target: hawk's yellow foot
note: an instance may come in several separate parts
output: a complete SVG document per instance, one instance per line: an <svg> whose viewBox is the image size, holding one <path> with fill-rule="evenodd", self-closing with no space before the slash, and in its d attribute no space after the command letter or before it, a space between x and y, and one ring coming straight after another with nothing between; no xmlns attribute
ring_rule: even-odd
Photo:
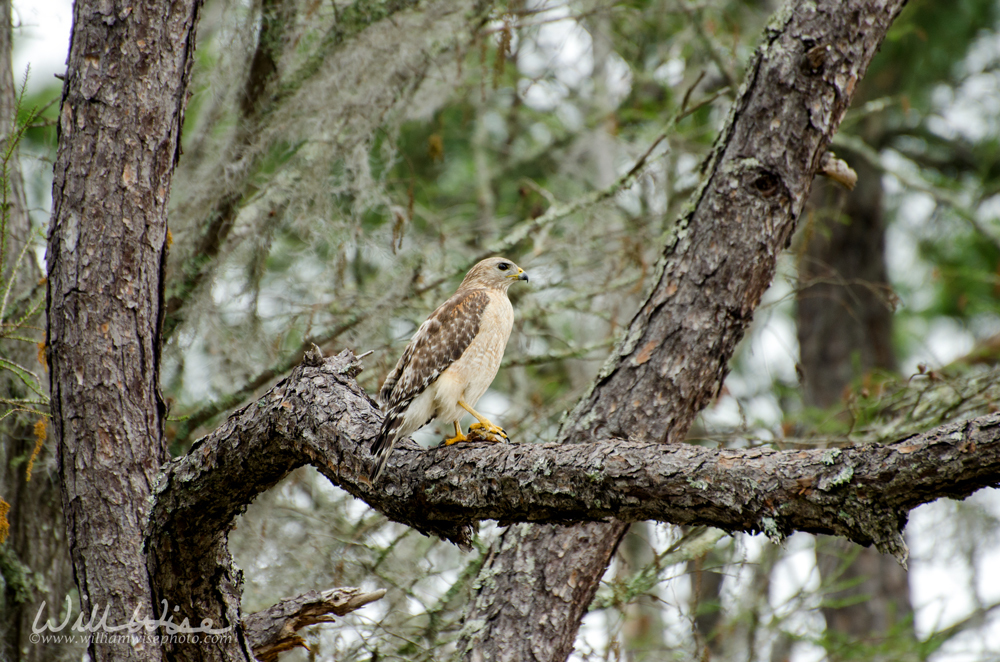
<svg viewBox="0 0 1000 662"><path fill-rule="evenodd" d="M455 437L445 439L444 443L446 446L461 442L467 441L469 439L463 433L458 421L454 422L455 432Z"/></svg>
<svg viewBox="0 0 1000 662"><path fill-rule="evenodd" d="M500 427L493 424L487 421L470 425L469 430L470 434L476 433L476 436L487 437L494 437L491 441L498 443L509 442L509 438L505 431ZM501 439L494 438L498 437Z"/></svg>
<svg viewBox="0 0 1000 662"><path fill-rule="evenodd" d="M462 442L467 441L468 437L460 433L454 437L448 438L443 441L445 446L451 445Z"/></svg>
<svg viewBox="0 0 1000 662"><path fill-rule="evenodd" d="M478 438L482 438L499 443L498 439L492 439L492 437L501 437L503 441L509 441L509 438L502 428L493 424L481 414L474 409L463 400L459 400L458 405L463 408L475 417L479 422L468 427L471 434Z"/></svg>

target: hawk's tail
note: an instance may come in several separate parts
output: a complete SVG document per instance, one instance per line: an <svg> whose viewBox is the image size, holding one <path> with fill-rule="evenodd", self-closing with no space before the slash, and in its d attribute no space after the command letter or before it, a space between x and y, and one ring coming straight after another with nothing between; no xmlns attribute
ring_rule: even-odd
<svg viewBox="0 0 1000 662"><path fill-rule="evenodd" d="M370 475L370 479L373 483L378 480L386 465L390 454L397 438L397 433L403 422L403 414L410 401L406 401L398 404L389 409L384 419L379 432L371 446L371 452L375 460Z"/></svg>

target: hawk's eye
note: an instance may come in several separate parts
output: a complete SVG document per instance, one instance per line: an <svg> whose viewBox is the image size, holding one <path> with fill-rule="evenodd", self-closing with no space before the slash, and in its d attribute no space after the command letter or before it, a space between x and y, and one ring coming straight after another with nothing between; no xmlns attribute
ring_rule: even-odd
<svg viewBox="0 0 1000 662"><path fill-rule="evenodd" d="M497 268L503 271L504 271L508 270L511 266L509 263L500 263Z"/></svg>

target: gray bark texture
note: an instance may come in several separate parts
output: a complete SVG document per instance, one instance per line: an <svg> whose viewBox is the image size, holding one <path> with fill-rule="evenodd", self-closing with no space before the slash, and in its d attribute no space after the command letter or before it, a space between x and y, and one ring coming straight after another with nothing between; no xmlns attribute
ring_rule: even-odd
<svg viewBox="0 0 1000 662"><path fill-rule="evenodd" d="M367 450L381 423L381 413L354 379L361 364L347 351L327 360L313 353L290 376L195 445L187 455L166 465L157 486L146 544L156 599L181 607L174 619L211 619L215 627L240 623L240 576L228 553L226 532L251 500L300 465L312 464L331 481L397 521L465 545L477 520L546 522L551 526L511 526L489 556L477 581L480 588L471 609L483 618L466 621L466 649L487 659L507 652L478 637L515 602L523 607L519 628L534 640L519 652L536 656L571 652L576 629L558 626L580 620L597 586L581 579L601 575L626 528L625 521L656 520L682 524L705 524L731 531L763 531L777 540L794 530L837 534L864 544L875 544L901 558L906 553L899 536L910 508L942 496L964 497L980 487L995 484L1000 466L1000 414L953 424L891 444L811 451L780 451L769 448L719 451L691 445L613 440L575 444L464 444L427 450L406 439L400 442L377 488L367 481L372 459ZM234 638L223 646L178 646L175 659L251 659ZM531 573L541 582L532 591L522 592L523 575ZM565 526L566 521L613 519L617 522ZM480 603L488 589L507 597ZM564 546L552 549L553 538Z"/></svg>
<svg viewBox="0 0 1000 662"><path fill-rule="evenodd" d="M311 463L332 482L397 521L463 545L469 543L475 521L559 523L617 518L623 522L650 520L717 527L728 531L764 532L778 539L794 531L835 534L906 558L899 533L910 509L939 497L962 497L996 482L1000 463L1000 413L952 424L886 445L867 444L844 448L782 451L767 447L716 450L699 446L615 439L574 444L513 444L469 443L425 449L408 440L399 441L382 479L373 487L366 476L373 460L367 450L378 429L382 414L353 378L361 365L347 349L336 357L322 360L314 354L291 375L196 444L188 454L165 465L157 488L147 545L152 556L172 566L192 567L176 588L191 599L194 579L210 568L193 565L228 558L221 552L225 529L255 496L299 466Z"/></svg>
<svg viewBox="0 0 1000 662"><path fill-rule="evenodd" d="M827 0L813 3L788 3L770 22L714 151L703 167L703 184L664 250L660 275L649 297L633 319L623 341L600 374L591 393L580 401L561 431L560 442L617 437L668 443L682 441L696 413L709 403L721 387L729 361L772 277L778 253L786 246L808 198L812 179L865 71L904 1ZM503 660L565 660L564 648L554 644L545 655L530 647L549 631L563 632L560 643L577 631L580 622L558 618L567 611L556 606L549 614L536 614L530 622L544 624L544 631L524 632L523 614L543 570L573 530L556 530L542 541L531 540L536 557L500 591L484 583L465 619L468 624L483 621L489 605L500 603L507 605L464 643L466 660L478 659L485 648L503 652ZM596 584L604 572L602 568L587 576L577 575L576 582ZM621 525L608 523L604 531L608 539L620 539ZM899 534L880 546L883 551L903 549Z"/></svg>
<svg viewBox="0 0 1000 662"><path fill-rule="evenodd" d="M162 437L164 404L159 394L159 358L168 203L172 173L179 154L180 133L194 48L194 31L201 2L111 2L94 0L75 3L72 38L58 126L59 140L54 175L48 249L48 350L52 412L69 548L84 614L108 612L108 623L125 624L138 607L141 616L152 617L153 602L143 547L143 532L157 472L168 456ZM91 660L160 660L162 649L140 637L132 643L90 644Z"/></svg>

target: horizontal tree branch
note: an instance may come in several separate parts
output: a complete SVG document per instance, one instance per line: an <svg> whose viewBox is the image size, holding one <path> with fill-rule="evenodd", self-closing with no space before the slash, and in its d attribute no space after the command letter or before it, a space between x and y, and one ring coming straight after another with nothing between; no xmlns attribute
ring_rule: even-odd
<svg viewBox="0 0 1000 662"><path fill-rule="evenodd" d="M371 459L368 449L382 415L354 379L361 363L347 350L325 361L312 353L292 374L257 401L234 414L222 427L167 467L153 514L155 535L177 540L181 521L189 531L223 531L251 499L297 466L312 464L331 481L397 521L463 545L470 543L473 522L489 518L501 522L567 522L618 519L624 521L653 520L688 525L707 525L728 531L762 532L777 540L795 531L836 535L878 548L905 563L906 549L901 534L911 508L941 497L961 498L1000 481L1000 414L942 426L886 445L861 445L848 448L782 451L767 447L716 450L694 445L615 440L574 444L502 444L476 443L425 449L406 439L397 444L382 480L374 487L367 480Z"/></svg>
<svg viewBox="0 0 1000 662"><path fill-rule="evenodd" d="M303 638L296 633L303 628L314 624L334 622L333 616L343 616L383 597L386 592L383 588L372 592L363 592L360 588L346 587L330 589L322 592L314 591L283 600L269 608L249 615L243 621L244 630L256 658L261 662L274 662L280 653L299 647L308 648Z"/></svg>

